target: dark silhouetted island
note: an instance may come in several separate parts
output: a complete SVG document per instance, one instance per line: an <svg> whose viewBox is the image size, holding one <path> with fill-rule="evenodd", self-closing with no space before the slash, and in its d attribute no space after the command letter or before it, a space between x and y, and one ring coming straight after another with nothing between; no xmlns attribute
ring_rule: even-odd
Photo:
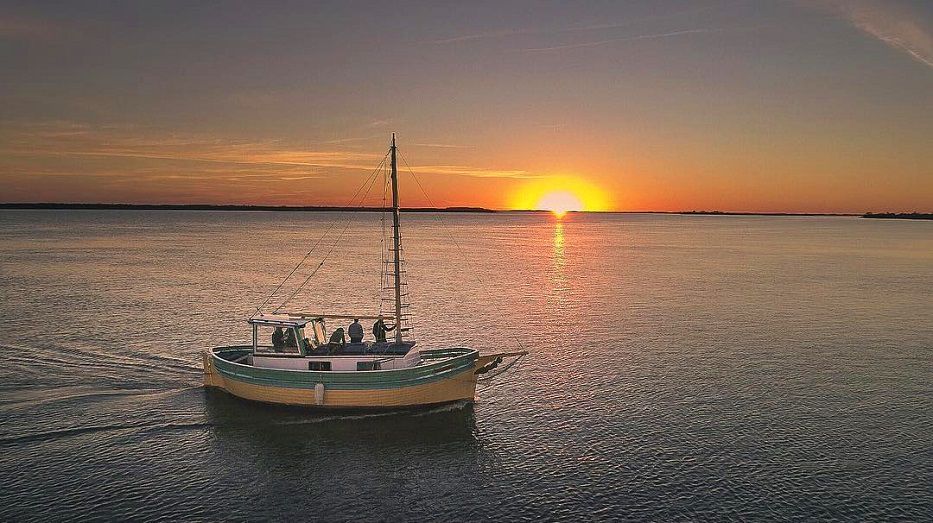
<svg viewBox="0 0 933 523"><path fill-rule="evenodd" d="M390 211L392 208L374 207L305 206L238 205L186 204L130 204L108 203L0 203L0 209L67 210L171 210L194 211L293 211L316 212L377 212ZM453 212L476 213L492 213L496 211L479 207L450 207L438 208L415 207L401 209L406 212Z"/></svg>
<svg viewBox="0 0 933 523"><path fill-rule="evenodd" d="M933 213L919 213L915 212L911 213L873 213L869 212L861 216L865 218L894 219L926 220L933 220Z"/></svg>
<svg viewBox="0 0 933 523"><path fill-rule="evenodd" d="M113 203L56 203L41 202L37 203L0 203L0 209L53 210L157 210L180 211L263 211L286 212L377 212L390 211L390 208L374 207L316 206L237 205L233 204L135 204ZM785 216L790 217L827 216L927 220L933 219L933 213L868 213L864 214L822 213L745 212L709 210L692 210L690 211L583 211L601 214L657 214L680 215L741 216ZM546 210L497 210L480 207L460 206L451 207L405 207L400 210L407 212L476 213L547 214L551 212Z"/></svg>
<svg viewBox="0 0 933 523"><path fill-rule="evenodd" d="M690 211L682 211L671 214L692 215L739 216L815 216L858 216L858 214L836 213L798 213L776 212L737 212L729 211L707 210L694 210Z"/></svg>

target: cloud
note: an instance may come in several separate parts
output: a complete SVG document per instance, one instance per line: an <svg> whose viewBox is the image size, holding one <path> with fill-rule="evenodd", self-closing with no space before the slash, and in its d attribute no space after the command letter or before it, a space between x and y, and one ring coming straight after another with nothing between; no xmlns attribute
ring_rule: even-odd
<svg viewBox="0 0 933 523"><path fill-rule="evenodd" d="M196 133L167 133L149 129L123 125L95 125L66 121L47 121L30 123L5 122L0 137L0 172L55 176L74 171L67 166L75 166L74 158L97 159L95 176L126 176L133 173L150 179L176 177L187 179L222 179L226 181L251 181L255 183L271 180L292 181L327 177L341 170L370 172L384 159L385 151L361 152L329 148L325 142L316 146L300 147L278 141L254 141L225 139ZM461 165L426 165L412 167L413 171L420 173L488 178L522 178L532 176L521 170L499 170ZM57 170L43 167L50 163L60 166Z"/></svg>
<svg viewBox="0 0 933 523"><path fill-rule="evenodd" d="M409 167L413 172L424 174L467 176L482 178L516 178L518 179L537 178L541 176L522 170L500 170L454 165L429 165L417 166L418 165Z"/></svg>
<svg viewBox="0 0 933 523"><path fill-rule="evenodd" d="M930 16L904 3L888 0L821 0L816 4L828 8L866 34L897 50L904 52L917 61L933 68L933 37L930 30Z"/></svg>
<svg viewBox="0 0 933 523"><path fill-rule="evenodd" d="M386 136L383 132L382 134L365 136L357 137L351 137L338 139L328 140L320 142L324 144L338 145L369 141L379 139L385 140Z"/></svg>
<svg viewBox="0 0 933 523"><path fill-rule="evenodd" d="M387 126L391 124L391 121L387 119L376 119L367 123L362 127L367 128L382 128Z"/></svg>
<svg viewBox="0 0 933 523"><path fill-rule="evenodd" d="M18 126L7 125L13 130L4 133L6 145L3 152L10 154L41 156L77 156L127 158L168 161L231 164L251 166L290 166L356 169L372 169L381 157L381 154L352 152L340 150L306 150L275 141L238 141L197 134L161 133L154 130L124 126L97 126L65 121L23 123Z"/></svg>
<svg viewBox="0 0 933 523"><path fill-rule="evenodd" d="M447 144L439 143L413 143L409 146L425 147L430 148L455 149L470 149L476 146L468 145Z"/></svg>
<svg viewBox="0 0 933 523"><path fill-rule="evenodd" d="M488 32L484 32L464 35L431 41L432 44L442 45L469 41L502 37L525 34L534 34L544 32L540 30L520 29L514 29L512 30L505 30Z"/></svg>
<svg viewBox="0 0 933 523"><path fill-rule="evenodd" d="M713 5L681 10L675 12L629 19L618 22L580 26L576 26L552 29L517 29L482 32L435 40L430 43L443 45L478 40L498 38L521 35L554 34L608 30L628 27L639 23L676 18L688 15L694 15L702 12L720 9L740 2L735 2L723 5Z"/></svg>
<svg viewBox="0 0 933 523"><path fill-rule="evenodd" d="M520 51L529 52L542 52L599 46L613 43L642 40L659 39L694 34L716 33L723 32L723 30L709 29L690 29L686 30L632 36L606 39L595 41L553 46L546 47L528 48L520 49Z"/></svg>

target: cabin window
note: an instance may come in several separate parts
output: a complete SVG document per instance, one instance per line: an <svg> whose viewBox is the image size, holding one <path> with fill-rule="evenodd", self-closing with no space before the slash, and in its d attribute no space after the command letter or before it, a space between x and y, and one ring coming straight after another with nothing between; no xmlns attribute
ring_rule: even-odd
<svg viewBox="0 0 933 523"><path fill-rule="evenodd" d="M324 326L322 321L314 321L312 324L314 337L317 345L324 344L328 341L325 334Z"/></svg>
<svg viewBox="0 0 933 523"><path fill-rule="evenodd" d="M313 344L305 337L304 328L299 327L294 329L297 335L297 341L304 346L305 350L310 350L313 348Z"/></svg>
<svg viewBox="0 0 933 523"><path fill-rule="evenodd" d="M308 370L315 371L331 371L331 362L327 361L308 361Z"/></svg>
<svg viewBox="0 0 933 523"><path fill-rule="evenodd" d="M281 354L284 355L300 355L301 351L299 347L299 343L303 334L302 329L284 326L280 327L263 325L258 328L257 337L257 343L255 349L256 354L271 355Z"/></svg>
<svg viewBox="0 0 933 523"><path fill-rule="evenodd" d="M357 363L357 370L362 371L381 370L381 362L377 361L361 361Z"/></svg>

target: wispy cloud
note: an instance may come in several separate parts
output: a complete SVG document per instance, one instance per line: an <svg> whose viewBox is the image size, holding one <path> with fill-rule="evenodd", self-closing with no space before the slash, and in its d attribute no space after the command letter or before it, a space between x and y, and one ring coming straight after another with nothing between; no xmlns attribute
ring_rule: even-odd
<svg viewBox="0 0 933 523"><path fill-rule="evenodd" d="M933 35L930 28L931 22L929 13L925 13L904 3L893 0L820 0L816 5L828 7L861 31L895 49L906 53L917 61L929 67L933 67Z"/></svg>
<svg viewBox="0 0 933 523"><path fill-rule="evenodd" d="M369 141L379 139L385 139L386 134L382 134L357 137L351 137L338 139L328 140L320 142L324 144L337 145Z"/></svg>
<svg viewBox="0 0 933 523"><path fill-rule="evenodd" d="M543 32L542 30L520 29L512 29L510 30L503 30L462 35L454 37L436 40L432 41L433 44L442 45L478 40L503 37L526 34L535 34Z"/></svg>
<svg viewBox="0 0 933 523"><path fill-rule="evenodd" d="M240 141L190 133L170 133L124 125L91 125L79 122L55 121L28 123L6 121L0 135L0 180L9 176L41 178L68 177L84 177L90 180L106 180L110 183L135 182L152 188L164 183L182 180L187 184L225 183L254 188L270 182L291 182L314 179L333 178L343 171L371 172L382 160L385 151L361 152L330 148L304 148L277 141ZM410 168L416 173L425 174L487 178L527 178L533 175L521 170L499 170L463 165L415 165Z"/></svg>
<svg viewBox="0 0 933 523"><path fill-rule="evenodd" d="M617 22L558 28L538 28L510 29L469 34L431 41L432 44L443 45L479 40L525 35L556 34L616 29L630 27L636 24L653 21L671 19L720 9L743 2L732 2L727 4L711 5L696 8L686 9L669 13L634 18Z"/></svg>
<svg viewBox="0 0 933 523"><path fill-rule="evenodd" d="M372 168L372 162L379 159L381 155L337 150L305 150L275 141L240 141L195 134L159 132L147 129L124 126L97 126L65 121L53 121L22 124L5 133L5 152L9 154L32 155L87 156L248 165L291 166L360 169Z"/></svg>
<svg viewBox="0 0 933 523"><path fill-rule="evenodd" d="M154 182L213 180L222 182L259 184L271 181L296 181L333 177L341 171L372 171L384 156L384 150L362 152L343 148L342 144L386 138L383 134L326 141L300 146L273 140L265 141L237 140L196 133L175 133L128 125L96 125L80 122L51 120L35 122L5 121L0 136L0 173L53 177L75 175L78 159L94 160L94 164L82 164L82 175L92 175L96 178L119 179L133 178ZM519 169L498 169L458 164L413 164L410 169L419 174L484 178L532 178L538 175ZM405 146L445 149L465 149L473 146L445 143L429 143L415 142ZM84 168L93 165L92 173ZM47 167L50 161L58 167Z"/></svg>
<svg viewBox="0 0 933 523"><path fill-rule="evenodd" d="M689 29L660 33L648 34L606 39L594 41L544 47L528 48L519 49L520 51L527 52L543 52L600 46L615 43L642 40L658 39L675 37L694 34L716 33L725 32L721 29Z"/></svg>
<svg viewBox="0 0 933 523"><path fill-rule="evenodd" d="M388 119L375 119L362 126L365 128L382 128L387 126L391 124L391 121Z"/></svg>
<svg viewBox="0 0 933 523"><path fill-rule="evenodd" d="M467 149L474 148L474 146L470 145L444 144L445 143L413 143L409 146L426 147L431 148L454 149Z"/></svg>
<svg viewBox="0 0 933 523"><path fill-rule="evenodd" d="M486 169L466 166L454 165L417 165L411 166L411 170L416 173L423 174L450 175L484 178L514 178L521 179L542 177L539 175L522 170L504 170Z"/></svg>

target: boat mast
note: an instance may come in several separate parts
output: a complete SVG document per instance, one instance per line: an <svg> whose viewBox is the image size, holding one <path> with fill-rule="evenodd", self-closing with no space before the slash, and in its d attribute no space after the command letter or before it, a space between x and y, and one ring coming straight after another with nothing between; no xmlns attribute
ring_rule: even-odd
<svg viewBox="0 0 933 523"><path fill-rule="evenodd" d="M402 343L402 315L400 255L400 218L398 188L397 161L397 153L395 133L392 133L391 152L391 170L393 217L394 263L395 315L395 337L396 343Z"/></svg>

